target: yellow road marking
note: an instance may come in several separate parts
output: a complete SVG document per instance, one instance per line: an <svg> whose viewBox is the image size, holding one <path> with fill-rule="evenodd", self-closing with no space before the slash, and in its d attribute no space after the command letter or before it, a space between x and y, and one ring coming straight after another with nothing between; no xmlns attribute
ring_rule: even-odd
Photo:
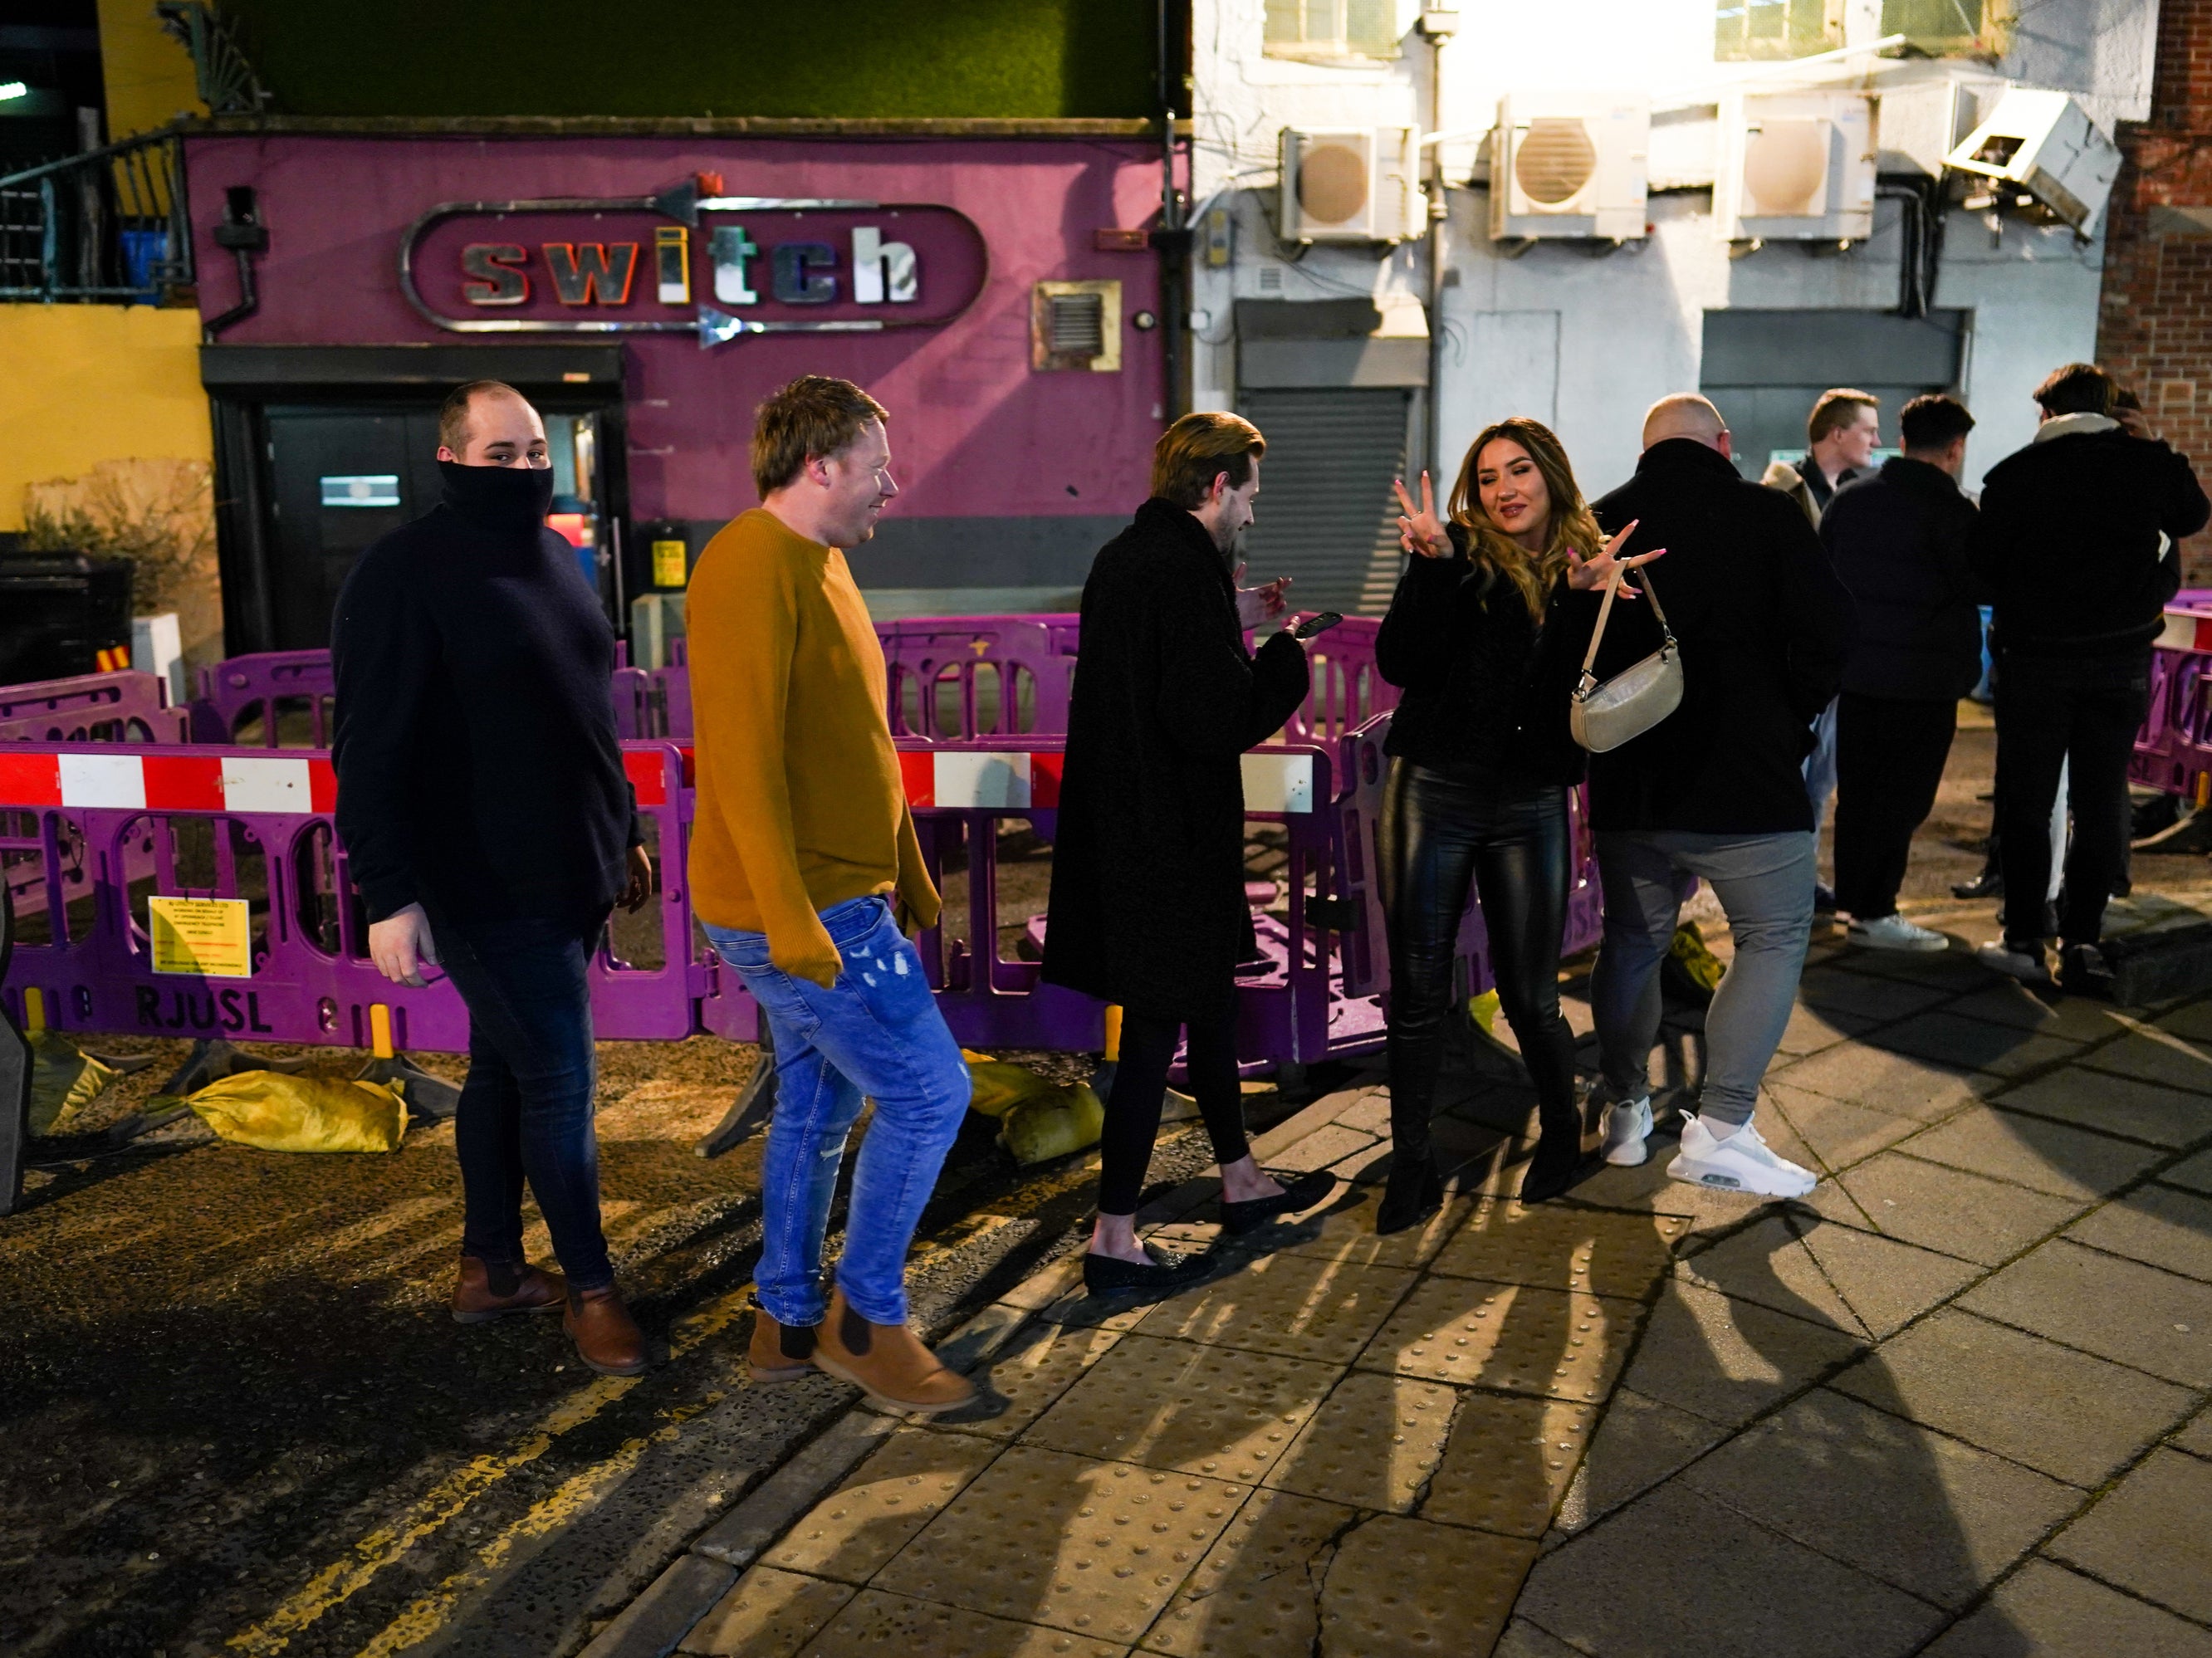
<svg viewBox="0 0 2212 1658"><path fill-rule="evenodd" d="M357 1540L346 1555L327 1565L262 1620L230 1638L227 1646L252 1658L270 1658L287 1646L292 1637L366 1587L417 1543L442 1528L510 1475L543 1455L560 1436L590 1421L635 1386L643 1378L598 1376L551 1412L516 1449L504 1455L478 1457L450 1473L397 1520L375 1528ZM749 1306L750 1283L677 1321L671 1330L671 1357L679 1357L717 1334Z"/></svg>

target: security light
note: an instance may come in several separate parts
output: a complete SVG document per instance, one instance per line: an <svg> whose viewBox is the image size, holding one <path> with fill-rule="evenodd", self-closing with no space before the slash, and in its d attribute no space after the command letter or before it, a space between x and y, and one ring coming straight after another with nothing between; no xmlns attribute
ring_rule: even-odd
<svg viewBox="0 0 2212 1658"><path fill-rule="evenodd" d="M21 81L0 82L0 101L3 101L23 98L28 95L29 90L27 84Z"/></svg>

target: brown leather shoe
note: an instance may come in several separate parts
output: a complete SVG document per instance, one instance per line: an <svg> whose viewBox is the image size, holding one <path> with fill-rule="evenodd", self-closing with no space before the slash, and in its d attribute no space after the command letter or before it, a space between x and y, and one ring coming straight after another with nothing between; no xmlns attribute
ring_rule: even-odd
<svg viewBox="0 0 2212 1658"><path fill-rule="evenodd" d="M873 1325L848 1305L841 1291L834 1291L823 1324L817 1330L813 1361L821 1370L859 1386L878 1402L896 1409L929 1413L951 1410L970 1402L977 1394L973 1383L947 1370L905 1325Z"/></svg>
<svg viewBox="0 0 2212 1658"><path fill-rule="evenodd" d="M816 1370L812 1360L817 1337L817 1327L781 1325L770 1313L757 1305L748 1358L750 1379L757 1383L775 1383L795 1381Z"/></svg>
<svg viewBox="0 0 2212 1658"><path fill-rule="evenodd" d="M574 1340L580 1359L595 1371L614 1376L641 1374L649 1365L645 1338L626 1308L617 1291L611 1285L599 1290L570 1291L562 1327Z"/></svg>
<svg viewBox="0 0 2212 1658"><path fill-rule="evenodd" d="M462 1324L481 1323L512 1314L552 1310L562 1306L566 1299L566 1284L560 1276L528 1266L493 1265L478 1257L464 1255L451 1303L453 1319Z"/></svg>

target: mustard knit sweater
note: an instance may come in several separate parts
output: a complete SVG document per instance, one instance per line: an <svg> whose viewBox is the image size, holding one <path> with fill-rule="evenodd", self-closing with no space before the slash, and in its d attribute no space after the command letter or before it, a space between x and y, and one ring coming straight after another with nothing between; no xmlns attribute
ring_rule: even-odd
<svg viewBox="0 0 2212 1658"><path fill-rule="evenodd" d="M714 926L766 933L776 967L828 986L842 964L817 913L854 897L895 891L920 926L933 924L939 902L922 861L885 715L886 665L869 616L842 551L799 537L765 509L746 511L712 538L694 573L685 610L696 745L696 810L689 861L695 911Z"/></svg>

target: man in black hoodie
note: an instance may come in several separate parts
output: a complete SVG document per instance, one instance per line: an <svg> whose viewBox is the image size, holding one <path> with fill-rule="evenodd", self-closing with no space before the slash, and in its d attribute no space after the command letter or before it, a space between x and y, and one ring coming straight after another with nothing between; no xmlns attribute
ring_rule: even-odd
<svg viewBox="0 0 2212 1658"><path fill-rule="evenodd" d="M1657 974L1693 880L1711 884L1729 920L1735 953L1706 1014L1706 1071L1697 1113L1684 1114L1680 1152L1667 1170L1674 1179L1779 1197L1802 1196L1816 1177L1766 1148L1752 1121L1759 1085L1790 1016L1813 915L1816 832L1801 766L1814 745L1812 723L1834 695L1853 635L1853 609L1802 511L1784 495L1741 478L1729 459L1731 436L1713 404L1694 393L1663 398L1647 415L1636 476L1593 507L1608 534L1635 524L1628 553L1667 552L1644 574L1657 604L1614 604L1594 669L1601 681L1620 673L1662 647L1660 611L1679 646L1685 690L1679 708L1641 735L1590 760L1589 796L1605 902L1604 938L1593 980L1593 1001L1608 1101L1604 1155L1609 1163L1641 1163L1651 1125L1647 1069L1661 1015Z"/></svg>
<svg viewBox="0 0 2212 1658"><path fill-rule="evenodd" d="M2130 435L2111 416L2115 385L2100 368L2080 362L2055 370L2034 394L2044 419L2033 441L1988 472L1969 562L1993 599L1997 704L2000 845L2007 901L2004 938L1982 947L1984 963L2028 982L2045 981L2046 907L2033 900L2048 889L2049 825L2062 765L2067 768L2075 837L2066 859L2064 913L2057 918L2061 985L2073 992L2108 992L2112 975L2098 947L2105 908L2125 849L2121 806L2133 741L2147 712L2150 650L2162 624L2162 608L2179 586L2179 542L2204 526L2212 511L2187 459L2161 442Z"/></svg>
<svg viewBox="0 0 2212 1658"><path fill-rule="evenodd" d="M652 873L622 762L610 692L615 639L568 544L545 525L552 477L542 421L511 386L477 381L447 398L440 422L441 505L367 549L340 592L333 624L338 831L368 913L371 957L393 982L422 986L422 963L441 964L471 1011L471 1065L455 1120L465 1207L453 1317L463 1323L558 1308L584 1363L606 1374L636 1374L647 1362L643 1339L617 1291L600 1222L593 1105L596 1078L586 969L615 901L637 909L651 896ZM530 1266L524 1255L520 1200L526 1177L568 1280Z"/></svg>

